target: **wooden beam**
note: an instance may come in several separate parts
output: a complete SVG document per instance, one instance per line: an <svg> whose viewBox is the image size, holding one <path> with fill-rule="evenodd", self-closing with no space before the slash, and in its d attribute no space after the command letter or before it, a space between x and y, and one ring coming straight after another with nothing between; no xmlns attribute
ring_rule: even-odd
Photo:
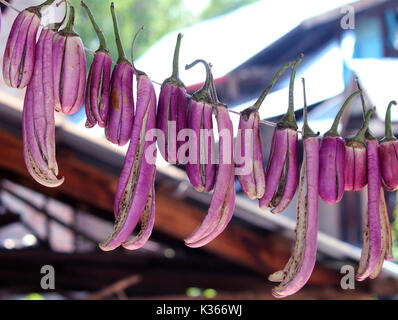
<svg viewBox="0 0 398 320"><path fill-rule="evenodd" d="M101 290L90 295L85 299L90 300L100 300L107 299L113 296L113 295L117 295L119 294L130 287L135 285L139 283L142 279L141 277L137 275L133 275L118 281L115 283L102 289Z"/></svg>

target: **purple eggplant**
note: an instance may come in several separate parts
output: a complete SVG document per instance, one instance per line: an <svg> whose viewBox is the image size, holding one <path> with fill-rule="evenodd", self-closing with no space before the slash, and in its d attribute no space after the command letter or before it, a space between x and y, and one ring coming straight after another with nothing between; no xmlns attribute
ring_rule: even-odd
<svg viewBox="0 0 398 320"><path fill-rule="evenodd" d="M136 113L131 134L131 139L117 187L114 206L114 211L116 219L114 226L114 230L107 240L100 244L100 248L105 251L113 250L121 245L125 248L130 250L134 250L143 246L150 237L154 225L155 213L155 185L156 167L155 163L156 157L156 149L152 159L147 158L147 151L154 142L147 140L147 132L156 128L156 97L155 90L151 81L145 73L136 69L132 58L132 67L137 78L137 96ZM135 228L140 220L141 222L141 230L135 237L130 240L128 238ZM132 48L132 53L136 38L141 28L134 37Z"/></svg>
<svg viewBox="0 0 398 320"><path fill-rule="evenodd" d="M58 171L58 167L55 156L55 131L53 81L53 61L52 57L53 53L53 40L57 32L51 28L45 27L42 31L36 47L34 70L32 78L27 88L24 102L22 128L23 128L23 135L24 157L27 169L33 178L39 183L48 187L57 187L63 183L64 178L57 179Z"/></svg>
<svg viewBox="0 0 398 320"><path fill-rule="evenodd" d="M269 278L270 281L281 283L273 289L272 294L277 298L282 298L294 294L303 287L311 276L316 260L317 242L318 220L318 190L319 168L319 161L320 139L310 128L308 124L307 113L307 107L305 95L305 84L303 78L304 102L303 150L304 148L303 161L300 173L300 180L297 204L296 242L293 253L284 269L273 273Z"/></svg>
<svg viewBox="0 0 398 320"><path fill-rule="evenodd" d="M320 152L319 177L319 194L323 201L329 204L333 204L337 203L341 200L344 193L344 174L345 148L344 141L338 133L338 127L343 113L351 100L360 93L360 91L356 91L347 98L337 115L331 128L323 137Z"/></svg>
<svg viewBox="0 0 398 320"><path fill-rule="evenodd" d="M389 191L393 191L398 189L398 142L397 138L393 136L391 125L391 106L398 104L394 101L391 101L387 109L385 121L385 134L384 138L380 141L379 150L380 166L381 170L382 182L385 189Z"/></svg>
<svg viewBox="0 0 398 320"><path fill-rule="evenodd" d="M205 218L198 228L189 237L184 240L186 245L192 248L197 248L206 245L224 231L232 218L235 207L235 199L236 195L234 183L234 167L233 142L234 138L232 122L229 115L228 107L219 102L215 88L213 77L210 74L210 79L212 91L212 95L219 136L219 162L215 186L208 212Z"/></svg>
<svg viewBox="0 0 398 320"><path fill-rule="evenodd" d="M95 53L93 61L89 72L85 97L85 107L87 119L86 126L88 128L94 127L97 123L101 128L105 128L107 120L109 108L110 90L110 77L112 65L112 57L107 47L104 35L97 24L88 6L82 1L81 4L86 10L92 24L99 39L100 44L99 48Z"/></svg>
<svg viewBox="0 0 398 320"><path fill-rule="evenodd" d="M75 11L74 7L70 5L70 13L68 21L64 29L58 32L54 38L53 48L54 78L54 86L55 110L69 115L77 112L83 104L86 81L86 58L83 44L81 38L74 30Z"/></svg>
<svg viewBox="0 0 398 320"><path fill-rule="evenodd" d="M289 106L288 111L284 117L278 123L273 136L269 161L265 173L266 187L264 195L259 201L260 208L265 209L272 208L271 213L279 213L286 209L290 203L296 191L298 183L298 144L297 125L294 112L294 82L297 69L304 56L301 54L295 62L291 75L289 89Z"/></svg>
<svg viewBox="0 0 398 320"><path fill-rule="evenodd" d="M187 124L189 129L192 130L193 134L189 141L190 146L188 160L186 166L186 171L189 179L193 187L200 192L210 192L214 187L216 175L216 170L213 129L212 116L212 103L209 91L211 73L209 64L203 60L196 60L191 64L186 66L187 70L199 63L205 64L207 75L204 86L199 90L193 94L188 106L188 113Z"/></svg>
<svg viewBox="0 0 398 320"><path fill-rule="evenodd" d="M367 156L366 147L365 136L368 130L369 121L365 121L362 127L354 137L349 137L345 138L344 167L344 191L358 191L363 189L367 184Z"/></svg>
<svg viewBox="0 0 398 320"><path fill-rule="evenodd" d="M134 116L133 78L134 71L132 65L125 56L124 50L121 42L118 23L114 7L114 2L111 5L111 10L117 47L119 56L117 63L112 73L111 82L111 91L110 102L107 125L106 124L105 135L109 141L120 146L125 145L129 141L133 124Z"/></svg>
<svg viewBox="0 0 398 320"><path fill-rule="evenodd" d="M237 175L243 191L251 200L263 198L265 190L265 181L264 164L262 152L262 146L260 132L260 118L258 110L269 92L285 70L294 64L290 62L281 67L270 83L253 106L241 112L239 125L236 151L238 160L237 166Z"/></svg>
<svg viewBox="0 0 398 320"><path fill-rule="evenodd" d="M159 98L157 116L157 128L161 130L165 138L163 143L163 139L158 139L159 150L163 157L167 162L180 164L179 158L177 155L177 151L184 142L182 139L178 140L178 133L187 128L187 108L186 87L180 79L179 76L179 54L182 36L182 34L178 34L177 43L175 49L173 63L173 71L172 76L164 81L161 87Z"/></svg>
<svg viewBox="0 0 398 320"><path fill-rule="evenodd" d="M391 229L385 202L383 190L381 186L381 179L378 149L379 145L377 139L368 131L366 142L367 154L368 198L368 203L363 232L363 244L360 262L356 277L357 281L362 281L369 277L373 279L377 277L381 270L384 260L392 258L392 247ZM367 113L366 121L369 121L371 115L374 111L370 109Z"/></svg>
<svg viewBox="0 0 398 320"><path fill-rule="evenodd" d="M7 42L4 54L3 65L3 77L6 84L11 87L21 89L26 87L29 83L33 74L35 59L35 50L37 33L40 25L41 15L42 8L51 4L56 0L48 0L40 5L28 8L19 13L12 26Z"/></svg>

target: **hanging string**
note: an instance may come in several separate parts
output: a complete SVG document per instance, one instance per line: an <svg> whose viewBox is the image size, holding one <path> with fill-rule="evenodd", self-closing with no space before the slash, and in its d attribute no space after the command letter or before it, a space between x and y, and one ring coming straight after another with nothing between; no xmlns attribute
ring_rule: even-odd
<svg viewBox="0 0 398 320"><path fill-rule="evenodd" d="M16 8L6 1L4 0L0 0L0 4L1 3L15 11L19 13L22 11ZM261 123L268 126L275 127L277 126L277 124L266 120L260 120L260 124ZM84 47L84 50L89 53L93 55L95 55L95 51L92 50L88 48ZM240 115L240 112L239 112L232 110L229 109L228 111L233 114ZM152 82L160 86L163 84L159 82L152 79L151 80ZM187 95L190 99L192 96L188 94ZM112 62L113 65L117 64L114 62ZM64 0L59 3L66 1ZM42 25L40 25L43 27L46 27Z"/></svg>

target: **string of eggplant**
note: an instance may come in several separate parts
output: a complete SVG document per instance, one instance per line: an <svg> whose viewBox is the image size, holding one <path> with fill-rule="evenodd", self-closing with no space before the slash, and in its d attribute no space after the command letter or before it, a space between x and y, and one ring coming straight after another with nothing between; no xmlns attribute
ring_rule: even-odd
<svg viewBox="0 0 398 320"><path fill-rule="evenodd" d="M150 129L159 128L167 138L159 149L166 161L179 163L180 159L172 152L176 146L183 147L185 142L170 138L168 123L175 120L178 131L189 127L195 134L197 150L197 161L186 163L186 172L191 183L198 192L209 192L214 190L209 210L201 225L185 241L186 245L194 248L204 246L218 236L227 226L233 215L235 204L233 145L233 128L228 108L218 100L210 65L200 59L185 67L189 69L200 63L206 67L206 80L203 86L190 97L187 111L186 105L187 91L178 74L178 59L182 36L178 35L174 56L172 76L161 84L150 80L144 72L136 69L133 58L127 59L120 39L118 23L113 3L111 9L119 58L115 65L106 45L106 40L88 7L82 2L98 35L100 46L96 52L85 48L79 36L73 29L75 16L74 7L66 2L70 12L66 26L59 31L65 20L43 28L37 43L36 36L41 20L41 10L56 0L47 0L41 5L20 11L14 23L6 46L3 64L3 74L6 84L14 88L26 88L23 116L24 159L29 172L36 181L48 187L55 187L63 184L64 178L58 178L58 168L55 156L54 110L68 114L75 113L85 101L88 129L96 124L104 128L107 139L118 146L130 142L115 196L115 231L99 246L103 251L112 250L120 246L132 250L142 247L152 232L155 216L155 183L156 167L144 155L151 151L156 156L145 136ZM398 163L396 155L397 141L392 134L390 110L395 101L390 102L386 116L386 136L379 143L367 127L374 109L366 111L361 89L354 92L342 106L331 128L321 139L308 125L305 83L303 78L304 109L303 144L304 150L303 163L299 174L298 161L298 128L294 113L293 93L296 71L303 58L301 54L296 61L287 63L281 68L253 106L240 113L238 142L243 145L249 141L251 153L245 155L245 149L240 150L240 156L250 158L249 172L237 175L243 191L251 199L258 199L260 207L278 213L287 209L298 187L296 245L291 257L283 270L273 273L268 280L281 282L273 291L274 296L280 298L293 294L303 287L310 277L316 261L318 218L318 195L329 204L338 203L347 189L357 191L368 186L368 205L364 231L363 248L356 280L376 277L381 270L384 259L392 259L391 229L386 208L383 189L394 190L398 188ZM276 124L260 120L258 110L269 92L283 72L293 66L289 87L289 107L284 117ZM361 95L365 119L363 126L356 136L343 140L337 130L342 114L351 100L357 95ZM220 162L217 167L212 161L202 162L204 154L211 160L215 150L204 148L201 129L212 129L212 117L213 111L217 121L220 138L219 148ZM264 169L259 126L261 122L275 127L268 164ZM86 84L86 60L84 51L95 54ZM137 81L137 99L134 107L132 81L135 74ZM162 86L157 105L153 82ZM136 237L128 239L140 220L141 230ZM135 41L142 28L136 32L132 45L132 54ZM247 141L246 132L253 132L253 137ZM223 138L231 143L224 150ZM229 140L220 134L223 130L227 132ZM246 164L237 164L238 171ZM14 9L4 0L0 1Z"/></svg>

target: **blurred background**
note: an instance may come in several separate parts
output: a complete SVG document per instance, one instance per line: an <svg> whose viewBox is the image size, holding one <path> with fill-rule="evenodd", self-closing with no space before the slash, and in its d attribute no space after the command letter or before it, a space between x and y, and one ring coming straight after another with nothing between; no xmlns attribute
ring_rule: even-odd
<svg viewBox="0 0 398 320"><path fill-rule="evenodd" d="M184 247L183 239L191 233L205 216L211 198L211 194L199 194L190 186L183 168L167 165L159 154L156 183L156 222L152 238L142 249L134 252L118 249L112 252L101 252L97 244L106 238L113 226L113 198L126 149L110 145L99 128L86 129L84 106L73 116L56 115L57 160L65 183L57 189L44 188L34 182L25 168L22 151L21 120L24 92L8 88L0 77L0 299L9 299L272 299L272 284L266 280L269 274L284 267L294 246L295 200L284 213L277 215L259 209L257 201L251 201L244 196L237 181L235 186L238 193L234 218L221 236L200 250ZM306 79L310 126L323 134L327 131L344 100L356 89L356 76L364 90L367 107L377 106L377 113L369 125L378 138L383 138L385 111L390 100L397 99L398 49L398 1L368 0L355 1L339 0L322 1L266 0L114 0L126 55L130 56L131 39L139 26L146 26L137 41L134 54L137 68L145 71L156 84L156 89L171 73L173 52L178 32L184 33L180 58L180 76L191 93L200 87L206 75L201 67L186 71L183 66L199 58L211 61L220 99L236 112L251 106L282 64L295 59L302 52L306 55L296 75ZM341 203L331 207L320 200L318 250L317 263L309 283L292 299L398 299L398 268L396 261L386 262L378 279L355 283L355 290L343 290L340 286L342 266L350 265L357 270L361 251L363 219L366 206L366 192L346 192ZM260 109L261 118L276 122L287 109L289 72L285 72ZM117 57L109 0L85 0L106 35L109 48L115 61ZM69 0L77 9L75 29L81 36L86 47L95 51L98 47L98 41L86 14L77 0ZM344 114L341 131L344 137L354 134L362 126L362 105L357 97ZM17 13L2 4L2 23L0 35L0 64L9 32ZM386 193L390 221L393 229L394 257L398 258L398 224L395 192ZM55 271L55 290L43 290L40 285L43 276L40 272L43 265L53 266ZM301 128L303 99L300 81L296 81L295 100L296 117ZM263 125L261 129L264 157L267 162L273 128ZM42 19L62 19L64 6L49 8ZM43 2L39 0L9 0L19 10ZM398 135L398 111L393 109L392 115L394 130ZM235 130L240 116L231 114ZM93 55L87 53L88 71Z"/></svg>

